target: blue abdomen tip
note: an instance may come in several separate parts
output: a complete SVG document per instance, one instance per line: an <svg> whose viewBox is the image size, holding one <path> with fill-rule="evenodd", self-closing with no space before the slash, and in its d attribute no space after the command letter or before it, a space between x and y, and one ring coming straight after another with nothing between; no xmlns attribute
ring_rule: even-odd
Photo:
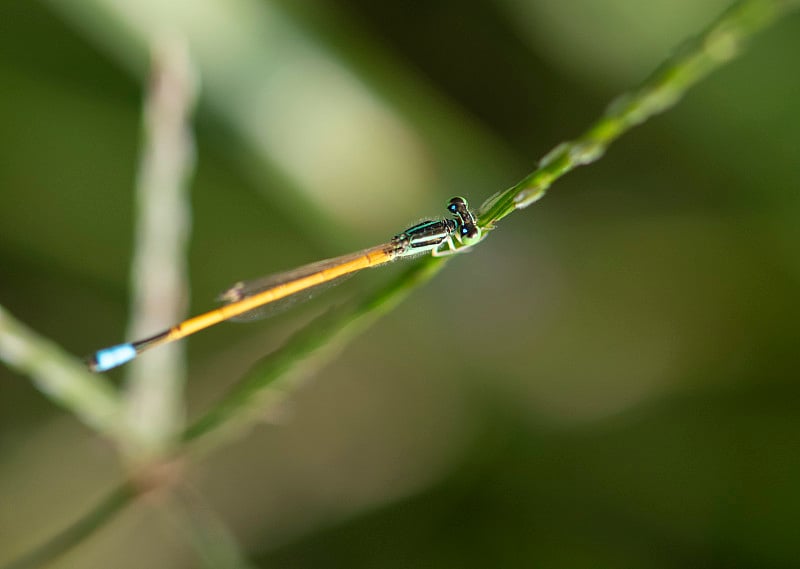
<svg viewBox="0 0 800 569"><path fill-rule="evenodd" d="M107 348L96 352L91 361L90 366L93 371L100 372L106 371L123 364L135 358L137 354L136 350L133 345L129 343L125 343Z"/></svg>

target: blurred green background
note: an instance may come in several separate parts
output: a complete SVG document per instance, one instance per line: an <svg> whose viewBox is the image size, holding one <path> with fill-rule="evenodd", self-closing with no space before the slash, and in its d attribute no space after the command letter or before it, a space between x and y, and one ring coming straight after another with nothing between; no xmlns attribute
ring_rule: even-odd
<svg viewBox="0 0 800 569"><path fill-rule="evenodd" d="M799 358L800 204L800 19L795 15L759 36L745 55L704 82L675 109L627 135L598 163L561 179L543 201L504 220L495 233L362 336L292 396L279 418L190 468L189 479L258 567L649 567L798 567L796 522L800 508ZM557 143L581 132L614 96L638 83L687 37L700 31L728 4L721 0L571 0L384 1L330 0L115 2L108 0L7 1L0 8L0 305L77 356L123 339L128 308L128 273L133 241L133 192L140 146L142 97L150 44L161 36L186 36L202 87L195 121L199 161L192 185L191 313L203 312L230 283L379 243L420 218L441 215L450 195L465 195L475 205L520 179ZM123 475L112 447L33 388L28 378L0 369L0 562L13 559L89 510ZM255 362L327 306L386 282L399 266L359 276L300 309L260 323L221 326L188 339L190 417L208 408ZM199 567L179 525L146 501L137 504L57 563L58 567Z"/></svg>

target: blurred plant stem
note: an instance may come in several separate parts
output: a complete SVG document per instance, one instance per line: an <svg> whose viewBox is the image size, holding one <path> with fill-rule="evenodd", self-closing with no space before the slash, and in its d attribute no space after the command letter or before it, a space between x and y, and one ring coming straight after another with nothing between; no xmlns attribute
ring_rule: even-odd
<svg viewBox="0 0 800 569"><path fill-rule="evenodd" d="M52 342L38 335L10 315L4 308L0 307L0 359L13 369L31 378L38 389L50 399L72 412L83 422L101 432L116 438L122 434L122 404L116 392L104 378L90 373L86 366Z"/></svg>
<svg viewBox="0 0 800 569"><path fill-rule="evenodd" d="M492 197L482 206L479 225L487 230L515 210L524 208L541 198L554 181L577 167L592 163L600 159L611 143L634 127L676 105L690 88L713 71L740 54L750 38L800 5L799 0L744 0L734 4L700 35L687 42L636 89L613 100L601 117L575 140L559 144L540 161L538 168L512 187Z"/></svg>
<svg viewBox="0 0 800 569"><path fill-rule="evenodd" d="M800 4L797 0L745 0L734 5L701 35L668 60L637 89L615 100L595 124L574 141L559 145L541 161L539 168L516 185L492 198L484 205L480 225L487 229L515 210L525 207L541 197L553 181L576 167L598 160L609 145L628 130L676 104L690 87L721 65L740 53L746 40ZM233 431L240 432L260 420L300 380L335 354L342 345L396 305L415 288L433 277L448 259L427 258L415 264L389 284L352 307L322 317L297 334L281 349L264 359L221 401L185 431L178 456L201 454L225 439L219 435ZM0 311L0 356L13 367L32 376L45 394L65 405L89 423L108 431L119 405L104 384L76 367L77 363ZM56 557L92 533L139 493L134 484L124 484L81 521L12 567L33 567ZM160 480L156 473L152 480Z"/></svg>
<svg viewBox="0 0 800 569"><path fill-rule="evenodd" d="M196 83L185 41L171 38L154 46L149 86L144 106L143 143L136 193L138 207L135 246L131 275L132 293L132 317L127 334L129 338L142 338L184 319L188 293L187 259L191 214L189 198L189 184L195 161L194 139L189 125L196 95ZM182 391L185 380L185 347L183 343L173 343L144 358L134 360L128 369L125 401L127 431L123 447L129 459L136 464L145 463L168 450L182 428L184 415Z"/></svg>
<svg viewBox="0 0 800 569"><path fill-rule="evenodd" d="M138 491L133 484L125 483L115 489L92 510L62 532L52 538L45 544L37 548L8 565L3 569L30 569L42 566L54 560L103 527L109 522L126 506L130 504L137 495Z"/></svg>
<svg viewBox="0 0 800 569"><path fill-rule="evenodd" d="M180 532L184 533L202 566L212 569L248 569L254 567L248 563L235 538L215 512L203 499L203 495L184 485L172 492L169 501L165 502L163 510L165 515Z"/></svg>

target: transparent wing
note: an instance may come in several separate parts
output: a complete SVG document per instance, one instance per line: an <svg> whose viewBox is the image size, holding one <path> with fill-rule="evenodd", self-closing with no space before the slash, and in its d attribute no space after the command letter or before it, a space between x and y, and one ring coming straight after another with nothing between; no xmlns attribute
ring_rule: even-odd
<svg viewBox="0 0 800 569"><path fill-rule="evenodd" d="M268 318L280 314L296 305L301 304L351 277L352 273L326 282L322 284L306 288L302 291L254 309L232 318L229 320L235 322L249 322ZM255 281L238 282L219 296L219 300L227 305L238 300L272 287L264 286L248 294L241 292L259 279Z"/></svg>
<svg viewBox="0 0 800 569"><path fill-rule="evenodd" d="M319 261L286 271L251 280L238 282L219 295L218 300L226 304L230 304L291 282L317 274L321 275L321 281L296 293L241 314L230 320L242 322L257 320L276 315L299 303L305 302L319 293L347 279L360 269L356 268L343 275L327 278L325 274L338 267L353 265L364 259L363 268L380 265L393 259L388 255L393 248L389 243L353 253Z"/></svg>

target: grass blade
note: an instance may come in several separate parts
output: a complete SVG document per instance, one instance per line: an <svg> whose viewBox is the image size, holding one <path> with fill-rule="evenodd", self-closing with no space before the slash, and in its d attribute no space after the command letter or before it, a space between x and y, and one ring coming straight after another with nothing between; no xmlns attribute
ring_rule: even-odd
<svg viewBox="0 0 800 569"><path fill-rule="evenodd" d="M52 342L40 336L20 322L0 306L0 359L13 369L30 377L38 389L47 397L72 412L86 424L104 433L119 435L121 431L121 402L115 390L102 376L91 374L84 364Z"/></svg>

